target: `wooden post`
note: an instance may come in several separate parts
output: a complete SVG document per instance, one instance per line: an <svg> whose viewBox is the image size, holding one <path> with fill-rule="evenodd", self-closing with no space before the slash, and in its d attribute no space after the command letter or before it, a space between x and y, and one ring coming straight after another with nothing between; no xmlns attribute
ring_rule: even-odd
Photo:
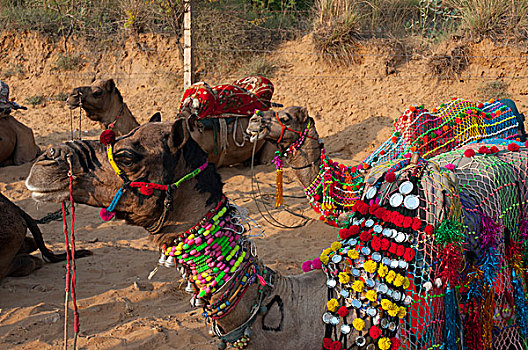
<svg viewBox="0 0 528 350"><path fill-rule="evenodd" d="M185 0L184 27L184 89L187 89L193 83L194 77L194 68L192 32L192 0Z"/></svg>

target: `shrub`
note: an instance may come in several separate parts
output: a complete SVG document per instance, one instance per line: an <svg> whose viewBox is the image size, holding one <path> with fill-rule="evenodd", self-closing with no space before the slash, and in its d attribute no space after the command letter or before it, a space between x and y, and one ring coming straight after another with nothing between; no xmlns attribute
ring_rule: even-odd
<svg viewBox="0 0 528 350"><path fill-rule="evenodd" d="M509 98L510 94L506 91L509 85L503 81L495 80L482 84L478 89L479 98L483 101L486 101L490 99L496 99Z"/></svg>
<svg viewBox="0 0 528 350"><path fill-rule="evenodd" d="M34 107L43 103L44 101L45 103L45 97L41 95L35 95L25 99L25 103L28 104L32 105Z"/></svg>

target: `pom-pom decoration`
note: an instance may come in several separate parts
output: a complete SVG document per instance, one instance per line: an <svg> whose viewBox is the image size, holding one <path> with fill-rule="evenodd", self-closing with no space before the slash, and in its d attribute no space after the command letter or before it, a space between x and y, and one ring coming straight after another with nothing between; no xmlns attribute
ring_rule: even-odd
<svg viewBox="0 0 528 350"><path fill-rule="evenodd" d="M115 213L113 212L108 212L106 208L102 208L100 211L100 217L104 222L112 220L115 216Z"/></svg>
<svg viewBox="0 0 528 350"><path fill-rule="evenodd" d="M111 145L115 142L116 136L115 132L113 130L109 129L107 129L102 132L100 136L100 142L105 145Z"/></svg>
<svg viewBox="0 0 528 350"><path fill-rule="evenodd" d="M475 151L473 149L469 148L464 151L464 156L468 158L470 158L474 156L475 155Z"/></svg>

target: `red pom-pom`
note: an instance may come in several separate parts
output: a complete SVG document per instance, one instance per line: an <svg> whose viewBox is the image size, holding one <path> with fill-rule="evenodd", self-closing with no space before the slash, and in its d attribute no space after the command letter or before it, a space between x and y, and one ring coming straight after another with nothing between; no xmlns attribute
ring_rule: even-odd
<svg viewBox="0 0 528 350"><path fill-rule="evenodd" d="M398 338L394 337L390 339L391 341L391 345L390 350L398 350L401 344L401 342Z"/></svg>
<svg viewBox="0 0 528 350"><path fill-rule="evenodd" d="M391 183L395 181L396 180L396 176L395 176L394 172L391 171L391 172L386 173L385 176L385 181Z"/></svg>
<svg viewBox="0 0 528 350"><path fill-rule="evenodd" d="M349 311L347 307L343 306L341 306L338 310L339 317L340 316L344 318L345 317L349 314Z"/></svg>
<svg viewBox="0 0 528 350"><path fill-rule="evenodd" d="M425 228L424 232L428 235L429 235L433 234L434 230L434 227L431 225L427 225Z"/></svg>
<svg viewBox="0 0 528 350"><path fill-rule="evenodd" d="M385 251L389 248L391 243L388 239L384 238L381 241L381 248L384 252Z"/></svg>
<svg viewBox="0 0 528 350"><path fill-rule="evenodd" d="M518 144L514 143L510 143L507 148L508 148L509 151L518 151L520 147Z"/></svg>
<svg viewBox="0 0 528 350"><path fill-rule="evenodd" d="M413 218L412 229L415 231L419 231L421 229L422 225L422 224L421 220L417 218Z"/></svg>
<svg viewBox="0 0 528 350"><path fill-rule="evenodd" d="M303 262L301 267L303 272L308 272L312 270L313 270L313 262L310 260L306 260L308 261Z"/></svg>
<svg viewBox="0 0 528 350"><path fill-rule="evenodd" d="M333 341L335 342L332 342L330 349L333 350L341 350L342 348L342 346L341 342L337 341Z"/></svg>
<svg viewBox="0 0 528 350"><path fill-rule="evenodd" d="M330 348L332 344L332 339L330 338L324 338L323 341L323 348L326 349L330 349Z"/></svg>
<svg viewBox="0 0 528 350"><path fill-rule="evenodd" d="M370 241L372 238L372 234L368 231L363 231L360 235L360 240L361 240L365 242Z"/></svg>
<svg viewBox="0 0 528 350"><path fill-rule="evenodd" d="M322 263L320 259L321 258L317 258L313 259L312 263L313 269L322 269Z"/></svg>
<svg viewBox="0 0 528 350"><path fill-rule="evenodd" d="M525 140L524 146L527 147L528 147L528 139L526 142Z"/></svg>
<svg viewBox="0 0 528 350"><path fill-rule="evenodd" d="M372 204L369 208L369 213L372 215L374 215L375 211L379 208L379 205L374 203L375 204Z"/></svg>
<svg viewBox="0 0 528 350"><path fill-rule="evenodd" d="M485 146L481 146L478 150L479 153L482 154L489 154L491 153L490 149L487 149L489 148Z"/></svg>
<svg viewBox="0 0 528 350"><path fill-rule="evenodd" d="M385 223L390 223L391 221L392 216L392 212L388 210L385 210L383 214L382 219Z"/></svg>
<svg viewBox="0 0 528 350"><path fill-rule="evenodd" d="M356 235L358 234L360 230L358 225L352 225L349 229L349 230L351 233L351 235Z"/></svg>
<svg viewBox="0 0 528 350"><path fill-rule="evenodd" d="M116 138L115 132L112 130L108 129L103 131L100 136L100 142L105 145L110 145L114 143Z"/></svg>
<svg viewBox="0 0 528 350"><path fill-rule="evenodd" d="M475 155L475 151L474 150L470 148L471 149L466 149L464 152L464 156L469 158L474 156Z"/></svg>
<svg viewBox="0 0 528 350"><path fill-rule="evenodd" d="M371 338L375 339L379 338L379 337L381 333L380 328L374 325L369 330L369 334L371 337Z"/></svg>
<svg viewBox="0 0 528 350"><path fill-rule="evenodd" d="M406 228L410 228L413 222L413 218L404 216L403 223L403 227Z"/></svg>
<svg viewBox="0 0 528 350"><path fill-rule="evenodd" d="M404 256L404 258L407 262L411 262L413 259L416 253L414 249L410 248L406 248L405 251L403 258Z"/></svg>
<svg viewBox="0 0 528 350"><path fill-rule="evenodd" d="M398 246L395 242L391 242L390 245L389 252L393 254L396 254Z"/></svg>
<svg viewBox="0 0 528 350"><path fill-rule="evenodd" d="M480 109L482 109L484 105L482 104L484 103L480 103L476 106Z"/></svg>
<svg viewBox="0 0 528 350"><path fill-rule="evenodd" d="M357 202L362 204L358 206L358 209L359 213L363 215L367 215L369 211L369 206L366 204L362 202Z"/></svg>
<svg viewBox="0 0 528 350"><path fill-rule="evenodd" d="M105 209L107 208L102 208L100 211L100 216L103 221L109 221L113 219L115 215L115 213L114 212L110 212Z"/></svg>
<svg viewBox="0 0 528 350"><path fill-rule="evenodd" d="M154 190L154 189L148 186L141 186L140 189L140 193L146 196L149 196L153 194Z"/></svg>
<svg viewBox="0 0 528 350"><path fill-rule="evenodd" d="M396 252L396 255L400 257L402 257L405 253L405 247L401 245L398 245Z"/></svg>
<svg viewBox="0 0 528 350"><path fill-rule="evenodd" d="M386 209L381 207L377 209L374 213L374 214L378 219L382 219L384 214L386 211Z"/></svg>
<svg viewBox="0 0 528 350"><path fill-rule="evenodd" d="M494 144L490 149L490 151L492 154L500 152L499 151L499 150Z"/></svg>
<svg viewBox="0 0 528 350"><path fill-rule="evenodd" d="M341 240L345 240L349 238L351 235L351 231L347 228L343 228L339 230L339 233L338 233Z"/></svg>
<svg viewBox="0 0 528 350"><path fill-rule="evenodd" d="M381 238L377 236L373 236L371 243L371 246L374 251L379 251L381 248Z"/></svg>

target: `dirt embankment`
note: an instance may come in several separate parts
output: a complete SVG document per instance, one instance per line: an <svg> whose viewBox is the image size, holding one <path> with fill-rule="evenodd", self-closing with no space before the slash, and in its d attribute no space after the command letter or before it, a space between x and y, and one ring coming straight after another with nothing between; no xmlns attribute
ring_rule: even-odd
<svg viewBox="0 0 528 350"><path fill-rule="evenodd" d="M412 58L402 59L398 52L379 44L368 44L359 51L361 63L346 68L327 65L315 54L309 36L297 41L284 44L268 59L279 67L273 79L276 90L274 100L285 105L304 105L316 118L317 127L329 151L347 164L357 162L389 136L392 122L409 104L422 104L432 107L456 96L478 101L486 84L497 81L525 112L528 104L528 68L526 54L514 48L501 47L486 41L468 46L469 67L454 79L439 79L428 73L428 52L414 52ZM199 311L190 307L187 296L177 285L178 273L164 269L149 283L145 278L157 260L157 251L149 242L144 230L117 222L102 223L98 217L98 210L80 205L77 210L76 232L79 247L93 250L95 256L78 261L77 287L81 318L80 347L88 349L152 348L163 349L216 349L214 342L207 334ZM91 78L114 78L132 112L142 123L156 111L161 111L164 120L173 119L182 91L182 66L177 47L172 39L151 35L144 35L124 40L120 48L110 46L103 52L92 50L90 43L72 39L69 44L70 55L81 58L77 63L61 59L63 44L52 42L34 33L5 33L0 36L0 75L11 87L11 97L24 104L36 96L44 98L44 102L14 115L34 130L39 145L43 147L67 140L70 134L70 111L59 100L75 86L90 84ZM42 269L25 278L8 278L0 283L0 348L17 349L55 349L61 346L63 317L64 264L46 264ZM302 260L316 256L336 235L336 231L315 220L299 230L278 230L264 223L250 199L251 186L249 169L240 166L221 170L228 196L238 204L248 209L251 215L264 226L267 235L256 239L260 256L272 267L286 274L299 273ZM21 166L0 168L0 190L36 218L57 209L57 205L33 203L23 183L31 164ZM61 223L55 222L42 227L46 240L54 250L62 250ZM267 192L271 194L274 177L272 166L260 166L255 169ZM285 173L286 193L300 195L302 191L290 172ZM312 215L304 199L285 198L291 208ZM83 127L89 137L97 137L99 128L84 117ZM209 77L209 83L227 82L239 76ZM437 53L449 54L457 42L437 47ZM298 219L281 212L278 217L290 225ZM65 70L69 65L80 63L79 68Z"/></svg>

